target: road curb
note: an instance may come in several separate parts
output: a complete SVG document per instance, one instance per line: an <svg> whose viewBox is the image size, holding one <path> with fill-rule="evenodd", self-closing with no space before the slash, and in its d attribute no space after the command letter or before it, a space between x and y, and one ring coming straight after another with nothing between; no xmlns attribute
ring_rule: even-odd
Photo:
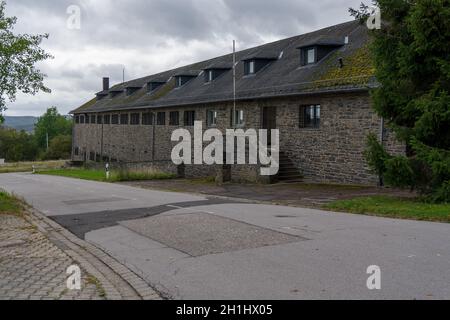
<svg viewBox="0 0 450 320"><path fill-rule="evenodd" d="M86 271L98 279L101 283L108 299L111 300L162 300L161 296L145 281L140 277L108 254L95 246L84 240L80 239L64 228L37 210L28 206L27 210L29 214L28 218L29 222L35 225L42 232L57 246L76 261L79 262Z"/></svg>

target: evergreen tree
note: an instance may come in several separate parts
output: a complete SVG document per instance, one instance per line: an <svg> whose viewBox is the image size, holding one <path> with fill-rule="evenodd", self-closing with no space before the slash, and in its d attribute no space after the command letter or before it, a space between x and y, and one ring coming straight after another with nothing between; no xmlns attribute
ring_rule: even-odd
<svg viewBox="0 0 450 320"><path fill-rule="evenodd" d="M376 67L376 76L380 86L371 92L376 112L385 119L395 132L399 140L406 143L406 156L394 156L389 154L372 135L369 139L369 145L366 156L372 168L383 177L386 184L397 187L416 189L430 200L437 202L450 202L450 0L378 0L373 3L380 8L383 22L381 29L371 31L372 39L371 49ZM368 7L362 4L360 10L350 10L355 17L364 20L368 15Z"/></svg>

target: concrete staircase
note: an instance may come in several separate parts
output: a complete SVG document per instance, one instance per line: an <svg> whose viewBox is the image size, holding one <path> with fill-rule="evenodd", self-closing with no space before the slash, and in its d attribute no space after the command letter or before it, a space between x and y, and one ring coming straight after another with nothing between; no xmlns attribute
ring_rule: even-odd
<svg viewBox="0 0 450 320"><path fill-rule="evenodd" d="M301 182L303 177L299 170L290 159L284 152L280 152L280 167L278 175L278 181L281 182L286 183L290 183Z"/></svg>

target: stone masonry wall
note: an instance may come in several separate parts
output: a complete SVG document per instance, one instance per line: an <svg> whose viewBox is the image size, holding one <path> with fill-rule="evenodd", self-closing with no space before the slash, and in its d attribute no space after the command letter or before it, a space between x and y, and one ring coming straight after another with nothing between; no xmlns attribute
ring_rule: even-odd
<svg viewBox="0 0 450 320"><path fill-rule="evenodd" d="M276 107L277 127L280 131L280 151L285 152L304 175L305 180L315 182L375 185L379 179L370 173L363 155L366 145L366 137L371 132L379 136L381 131L381 121L371 109L368 93L347 94L284 98L255 101L238 102L237 108L245 111L245 124L242 129L254 128L260 130L262 121L262 108L267 107ZM166 126L78 124L74 128L74 146L79 148L79 156L73 156L73 160L82 161L89 158L93 152L98 160L104 156L136 166L137 163L166 166L169 171L175 171L177 167L170 166L172 148L178 143L170 141L172 131L180 126L169 126L169 111L180 111L180 125L184 123L184 110L196 111L196 120L202 120L204 130L208 129L206 124L207 110L218 110L218 120L216 128L225 133L225 129L230 128L232 103L221 103L188 107L156 109L166 113ZM321 105L321 124L319 129L299 128L300 105ZM267 177L259 177L259 166L243 165L231 166L231 180L255 182L268 181ZM203 177L216 175L219 166L187 165L184 169L186 177ZM390 152L401 153L405 150L403 145L395 141L390 130L385 130L385 144ZM193 136L193 128L185 128L190 131Z"/></svg>

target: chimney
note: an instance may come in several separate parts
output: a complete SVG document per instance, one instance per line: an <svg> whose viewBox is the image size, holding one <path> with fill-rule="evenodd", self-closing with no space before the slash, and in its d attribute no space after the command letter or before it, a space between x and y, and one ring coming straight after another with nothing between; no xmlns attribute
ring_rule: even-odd
<svg viewBox="0 0 450 320"><path fill-rule="evenodd" d="M104 77L103 80L103 91L105 91L109 90L109 77Z"/></svg>

